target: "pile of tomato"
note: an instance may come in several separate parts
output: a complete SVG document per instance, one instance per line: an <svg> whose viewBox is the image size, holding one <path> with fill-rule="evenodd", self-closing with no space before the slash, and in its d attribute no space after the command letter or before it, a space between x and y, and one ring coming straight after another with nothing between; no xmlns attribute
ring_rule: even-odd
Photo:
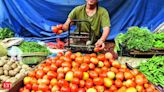
<svg viewBox="0 0 164 92"><path fill-rule="evenodd" d="M52 26L51 28L54 33L59 34L63 33L65 31L63 30L62 29L63 25L62 24L58 24L60 25Z"/></svg>
<svg viewBox="0 0 164 92"><path fill-rule="evenodd" d="M113 60L112 54L108 52L104 54L102 54L96 55L95 53L82 55L81 53L73 53L69 51L68 50L65 54L61 53L58 53L57 57L47 59L44 63L40 64L35 70L29 73L28 72L28 76L24 78L24 87L20 88L20 92L158 92L153 85L149 83L145 76L136 69L130 70L124 65L122 65L116 61Z"/></svg>

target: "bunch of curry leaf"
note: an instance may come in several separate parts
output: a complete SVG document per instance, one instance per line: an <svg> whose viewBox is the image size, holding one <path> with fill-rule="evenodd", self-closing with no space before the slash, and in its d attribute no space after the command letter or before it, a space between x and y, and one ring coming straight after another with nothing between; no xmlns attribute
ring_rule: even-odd
<svg viewBox="0 0 164 92"><path fill-rule="evenodd" d="M150 50L153 46L154 42L154 37L152 33L146 28L140 28L136 26L132 27L128 28L128 29L127 33L119 35L116 37L115 42L116 43L115 52L117 49L117 51L121 50L117 47L120 46L117 44L121 44L126 46L128 50L132 50L133 49L141 51L146 51Z"/></svg>
<svg viewBox="0 0 164 92"><path fill-rule="evenodd" d="M2 40L6 38L9 38L14 37L14 32L8 28L0 28L0 40Z"/></svg>

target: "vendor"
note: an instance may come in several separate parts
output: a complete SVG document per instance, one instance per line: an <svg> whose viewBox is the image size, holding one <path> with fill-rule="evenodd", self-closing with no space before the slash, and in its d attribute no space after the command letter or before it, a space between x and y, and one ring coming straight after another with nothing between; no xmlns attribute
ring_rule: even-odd
<svg viewBox="0 0 164 92"><path fill-rule="evenodd" d="M94 32L93 32L92 36L94 36L93 39L96 40L92 42L95 44L95 47L101 47L99 48L104 49L105 46L104 43L109 34L110 30L110 21L108 12L105 8L98 6L98 0L86 0L86 4L84 5L78 6L73 9L70 13L66 21L63 26L63 30L68 30L69 25L71 21L71 20L75 19L80 20L87 20L91 23L91 27ZM89 32L89 25L86 24L86 23L82 23L84 24L81 24L81 30L88 32ZM101 35L100 30L103 29L103 33Z"/></svg>

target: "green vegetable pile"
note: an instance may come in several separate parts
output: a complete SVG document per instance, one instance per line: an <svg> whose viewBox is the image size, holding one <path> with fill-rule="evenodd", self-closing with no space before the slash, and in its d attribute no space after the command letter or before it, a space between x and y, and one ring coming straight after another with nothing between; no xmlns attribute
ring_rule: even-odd
<svg viewBox="0 0 164 92"><path fill-rule="evenodd" d="M157 33L153 34L155 39L154 46L156 48L164 48L164 32L160 32L162 33Z"/></svg>
<svg viewBox="0 0 164 92"><path fill-rule="evenodd" d="M154 37L150 31L146 28L140 28L136 26L132 27L128 28L128 29L127 33L123 34L119 34L115 39L115 43L116 45L115 50L116 52L121 50L120 49L119 44L121 44L127 47L128 50L132 50L133 49L141 51L146 51L150 50L153 46L154 42Z"/></svg>
<svg viewBox="0 0 164 92"><path fill-rule="evenodd" d="M36 42L23 42L19 47L23 52L24 53L37 52L44 52L49 54L50 53L48 49L45 47L41 45L40 45Z"/></svg>
<svg viewBox="0 0 164 92"><path fill-rule="evenodd" d="M6 38L9 38L14 37L14 32L8 28L0 28L0 40L2 40Z"/></svg>
<svg viewBox="0 0 164 92"><path fill-rule="evenodd" d="M139 66L139 71L143 73L144 75L145 73L146 78L151 82L156 85L160 85L164 87L164 56L157 56L159 57L154 57L150 59L146 62L145 63L141 63Z"/></svg>

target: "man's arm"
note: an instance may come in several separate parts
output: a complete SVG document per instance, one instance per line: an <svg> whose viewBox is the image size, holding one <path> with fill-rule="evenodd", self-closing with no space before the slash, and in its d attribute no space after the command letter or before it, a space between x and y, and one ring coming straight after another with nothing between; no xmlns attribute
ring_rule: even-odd
<svg viewBox="0 0 164 92"><path fill-rule="evenodd" d="M63 28L61 28L65 31L67 31L70 23L71 23L72 19L71 21L71 18L68 17L66 21L63 25Z"/></svg>
<svg viewBox="0 0 164 92"><path fill-rule="evenodd" d="M105 42L105 41L108 36L110 32L110 28L109 27L105 27L104 26L102 35L100 39L101 41Z"/></svg>

